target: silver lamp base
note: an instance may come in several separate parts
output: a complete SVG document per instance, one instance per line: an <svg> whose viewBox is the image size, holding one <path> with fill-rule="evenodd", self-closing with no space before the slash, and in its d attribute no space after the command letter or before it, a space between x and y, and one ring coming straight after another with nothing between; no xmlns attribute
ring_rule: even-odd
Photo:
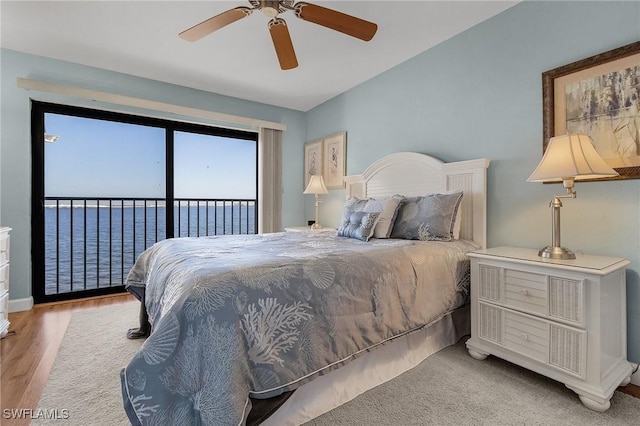
<svg viewBox="0 0 640 426"><path fill-rule="evenodd" d="M552 259L576 259L576 255L570 250L564 247L547 246L539 251L538 254L540 257Z"/></svg>

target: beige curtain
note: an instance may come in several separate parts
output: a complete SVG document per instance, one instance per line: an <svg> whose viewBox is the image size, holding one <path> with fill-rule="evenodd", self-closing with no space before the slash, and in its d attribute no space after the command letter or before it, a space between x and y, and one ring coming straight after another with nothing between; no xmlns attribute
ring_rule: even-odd
<svg viewBox="0 0 640 426"><path fill-rule="evenodd" d="M259 135L259 149L258 176L259 184L258 233L265 233L278 232L282 231L282 131L264 128L261 128Z"/></svg>

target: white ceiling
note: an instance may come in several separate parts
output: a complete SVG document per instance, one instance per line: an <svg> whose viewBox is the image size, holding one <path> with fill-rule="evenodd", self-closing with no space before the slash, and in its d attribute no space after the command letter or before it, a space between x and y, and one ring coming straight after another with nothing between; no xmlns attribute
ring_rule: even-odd
<svg viewBox="0 0 640 426"><path fill-rule="evenodd" d="M365 42L297 18L291 11L279 15L287 21L300 67L287 71L280 70L267 27L268 18L258 11L194 43L181 40L177 34L195 24L236 6L250 6L246 0L224 1L12 1L1 0L0 4L1 24L1 46L5 48L148 78L207 91L302 111L306 111L514 5L517 1L315 1L310 2L378 23L379 29L372 41Z"/></svg>

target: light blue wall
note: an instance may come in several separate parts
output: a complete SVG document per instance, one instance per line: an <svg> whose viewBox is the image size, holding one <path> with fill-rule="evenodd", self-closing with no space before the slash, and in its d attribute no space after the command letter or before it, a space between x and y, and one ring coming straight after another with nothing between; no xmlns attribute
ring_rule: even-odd
<svg viewBox="0 0 640 426"><path fill-rule="evenodd" d="M399 151L414 151L428 153L446 162L484 157L491 159L488 177L488 246L506 245L539 248L550 244L550 215L548 204L554 194L564 192L560 186L527 183L526 179L540 160L542 151L542 72L640 40L640 2L535 2L522 3L325 103L307 113L307 141L347 130L347 174L360 173L373 161L386 154ZM585 253L625 257L632 261L627 273L628 335L628 354L632 361L640 360L640 180L576 183L577 199L565 201L562 211L562 243ZM330 193L322 206L321 224L337 226L345 191L337 190ZM312 219L314 210L311 200L305 199L305 216Z"/></svg>
<svg viewBox="0 0 640 426"><path fill-rule="evenodd" d="M288 127L283 136L283 160L285 165L283 184L283 222L285 226L299 223L303 214L304 205L302 191L303 144L305 137L304 113L296 111L200 91L108 71L16 52L4 49L0 51L1 65L0 156L0 223L11 226L11 259L10 300L28 298L31 294L30 230L31 158L30 121L30 98L43 101L156 116L171 119L180 119L180 117L132 108L120 108L91 101L83 101L58 95L39 92L32 92L17 88L15 79L22 77L113 93L235 115L283 123Z"/></svg>

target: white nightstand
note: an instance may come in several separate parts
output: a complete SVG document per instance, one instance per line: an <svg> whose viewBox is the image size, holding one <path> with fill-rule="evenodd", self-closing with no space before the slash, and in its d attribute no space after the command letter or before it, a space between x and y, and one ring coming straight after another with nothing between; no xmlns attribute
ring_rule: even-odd
<svg viewBox="0 0 640 426"><path fill-rule="evenodd" d="M286 227L283 229L287 232L336 232L336 228L327 228L313 229L309 226L297 226L295 227Z"/></svg>
<svg viewBox="0 0 640 426"><path fill-rule="evenodd" d="M481 360L492 354L561 382L578 394L581 401L588 408L602 412L610 408L610 400L616 388L629 383L633 368L626 358L627 352L626 291L625 268L630 262L622 258L580 255L574 260L554 260L540 258L534 249L500 247L469 253L471 260L471 337L466 343L470 356Z"/></svg>

